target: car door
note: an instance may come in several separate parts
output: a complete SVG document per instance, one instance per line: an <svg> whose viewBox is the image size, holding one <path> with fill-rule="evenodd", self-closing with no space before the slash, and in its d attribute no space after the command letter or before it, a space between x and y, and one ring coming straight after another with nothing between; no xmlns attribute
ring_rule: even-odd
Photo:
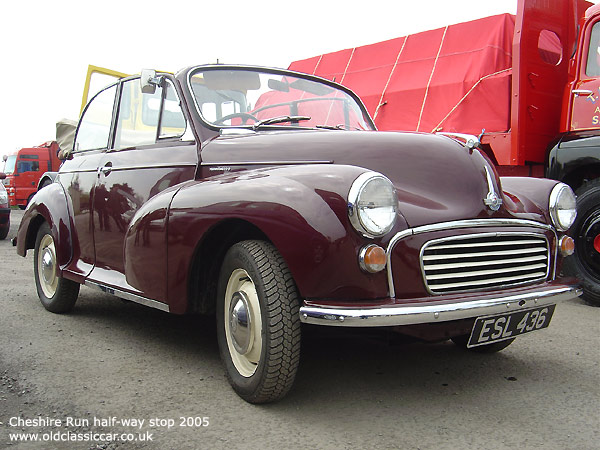
<svg viewBox="0 0 600 450"><path fill-rule="evenodd" d="M163 191L193 178L196 170L198 157L194 140L185 139L187 124L172 80L163 75L161 84L153 94L142 93L139 78L125 80L120 83L119 97L111 147L99 161L93 204L93 223L96 264L89 278L95 282L158 301L166 301L167 246L166 239L166 230L168 199L155 201L156 207L144 205Z"/></svg>
<svg viewBox="0 0 600 450"><path fill-rule="evenodd" d="M72 246L73 256L68 270L74 275L85 277L90 273L95 264L95 254L92 213L92 203L94 190L96 183L98 166L109 145L118 84L115 83L99 91L86 106L79 122L72 152L64 162L59 171L58 180L62 186L69 200L74 230Z"/></svg>

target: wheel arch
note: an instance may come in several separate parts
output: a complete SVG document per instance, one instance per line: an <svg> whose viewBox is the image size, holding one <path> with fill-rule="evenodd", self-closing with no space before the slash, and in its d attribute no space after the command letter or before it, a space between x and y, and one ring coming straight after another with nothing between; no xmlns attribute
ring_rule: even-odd
<svg viewBox="0 0 600 450"><path fill-rule="evenodd" d="M197 244L189 269L188 304L188 312L209 314L215 312L217 288L220 269L227 252L236 243L246 240L259 240L271 242L269 238L255 225L242 219L226 219L212 227Z"/></svg>
<svg viewBox="0 0 600 450"><path fill-rule="evenodd" d="M38 182L37 188L38 192L42 187L45 187L45 184L50 184L54 182L58 175L58 172L49 172L49 171L44 173Z"/></svg>
<svg viewBox="0 0 600 450"><path fill-rule="evenodd" d="M573 190L577 190L586 182L600 177L600 137L593 135L589 136L585 134L583 135L574 134L562 136L551 143L548 149L546 164L546 171L545 176L568 184Z"/></svg>
<svg viewBox="0 0 600 450"><path fill-rule="evenodd" d="M569 185L574 191L578 190L582 185L589 181L600 178L600 161L599 163L588 166L583 165L564 175L562 181Z"/></svg>
<svg viewBox="0 0 600 450"><path fill-rule="evenodd" d="M21 256L26 256L27 251L34 248L38 231L44 222L48 223L56 245L57 259L60 267L64 268L72 259L72 241L71 226L65 193L59 183L54 183L34 195L22 218L17 235L17 253Z"/></svg>

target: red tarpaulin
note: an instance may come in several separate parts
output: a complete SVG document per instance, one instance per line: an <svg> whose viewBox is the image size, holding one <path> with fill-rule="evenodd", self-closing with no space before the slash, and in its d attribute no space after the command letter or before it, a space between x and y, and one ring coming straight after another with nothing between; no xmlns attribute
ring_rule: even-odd
<svg viewBox="0 0 600 450"><path fill-rule="evenodd" d="M510 104L513 30L515 26L515 15L502 14L373 44L322 55L291 63L290 69L334 80L351 88L361 97L380 130L437 131L469 133L479 135L484 127L487 132L507 132L510 127Z"/></svg>

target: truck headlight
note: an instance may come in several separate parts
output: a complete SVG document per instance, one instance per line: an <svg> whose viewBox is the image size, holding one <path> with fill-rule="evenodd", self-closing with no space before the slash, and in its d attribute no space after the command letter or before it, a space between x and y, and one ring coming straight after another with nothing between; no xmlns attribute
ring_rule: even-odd
<svg viewBox="0 0 600 450"><path fill-rule="evenodd" d="M365 236L372 238L381 236L389 232L395 224L398 206L398 202L396 192L391 181L381 174L374 172L368 172L361 175L355 180L350 189L348 197L348 212L350 221L356 230Z"/></svg>
<svg viewBox="0 0 600 450"><path fill-rule="evenodd" d="M549 209L551 218L554 226L560 231L567 231L571 226L575 220L576 216L576 198L571 188L563 183L558 183L551 192L549 200Z"/></svg>

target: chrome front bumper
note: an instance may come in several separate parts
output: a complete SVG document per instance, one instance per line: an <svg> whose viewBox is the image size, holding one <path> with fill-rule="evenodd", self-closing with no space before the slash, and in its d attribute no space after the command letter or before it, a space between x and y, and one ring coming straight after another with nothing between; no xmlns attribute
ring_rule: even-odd
<svg viewBox="0 0 600 450"><path fill-rule="evenodd" d="M537 289L529 289L518 292L513 291L502 294L496 292L465 301L444 301L385 306L386 307L356 307L304 306L300 308L300 318L303 323L331 326L360 327L378 327L408 325L444 322L513 312L536 307L549 305L574 298L582 294L582 289L563 285L548 285Z"/></svg>

